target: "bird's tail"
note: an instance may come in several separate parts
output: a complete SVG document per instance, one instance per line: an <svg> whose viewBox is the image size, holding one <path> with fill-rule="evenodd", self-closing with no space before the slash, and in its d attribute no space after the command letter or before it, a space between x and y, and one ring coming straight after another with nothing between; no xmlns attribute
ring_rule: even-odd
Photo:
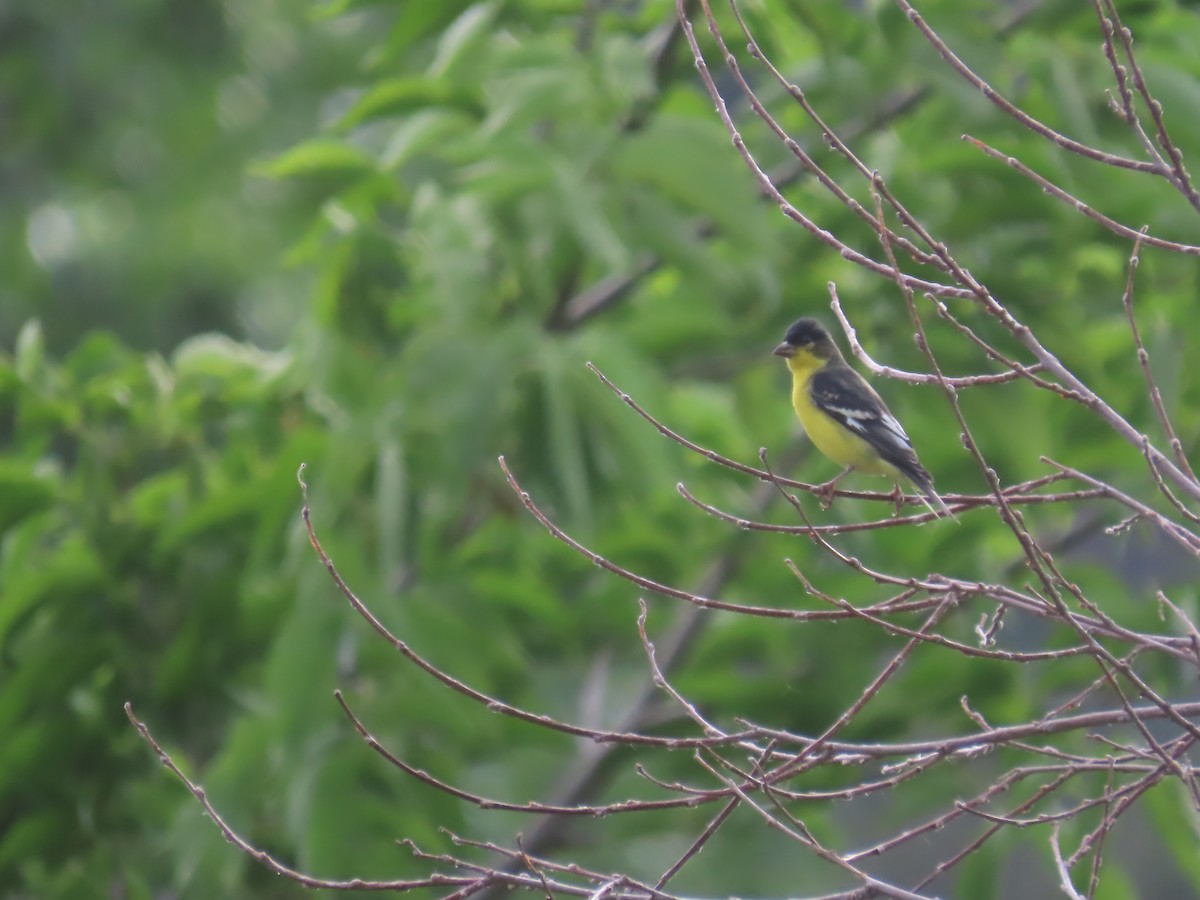
<svg viewBox="0 0 1200 900"><path fill-rule="evenodd" d="M957 522L957 518L934 488L932 477L920 464L910 469L906 468L904 474L918 491L923 502L929 510L940 517L947 517L953 519Z"/></svg>

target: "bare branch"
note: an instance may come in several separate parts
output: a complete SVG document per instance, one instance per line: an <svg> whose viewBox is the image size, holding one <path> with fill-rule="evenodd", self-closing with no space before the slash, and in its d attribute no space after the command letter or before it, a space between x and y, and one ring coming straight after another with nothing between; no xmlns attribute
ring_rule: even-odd
<svg viewBox="0 0 1200 900"><path fill-rule="evenodd" d="M950 48L907 0L896 0L897 5L944 60L960 75L1007 115L1026 128L1065 150L1106 165L1159 175L1166 175L1157 165L1122 157L1092 148L1064 136L1029 115L1006 99L953 53Z"/></svg>

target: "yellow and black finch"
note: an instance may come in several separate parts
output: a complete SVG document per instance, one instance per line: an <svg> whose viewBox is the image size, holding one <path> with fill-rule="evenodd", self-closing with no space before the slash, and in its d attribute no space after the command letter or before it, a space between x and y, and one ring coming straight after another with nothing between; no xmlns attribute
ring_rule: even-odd
<svg viewBox="0 0 1200 900"><path fill-rule="evenodd" d="M934 489L932 476L919 462L911 441L901 424L862 376L848 365L838 347L823 326L813 318L801 318L788 329L784 339L772 352L784 358L792 375L792 404L810 441L825 455L846 468L826 486L829 492L838 479L851 470L889 476L898 486L901 475L914 485L932 511L949 516L950 510Z"/></svg>

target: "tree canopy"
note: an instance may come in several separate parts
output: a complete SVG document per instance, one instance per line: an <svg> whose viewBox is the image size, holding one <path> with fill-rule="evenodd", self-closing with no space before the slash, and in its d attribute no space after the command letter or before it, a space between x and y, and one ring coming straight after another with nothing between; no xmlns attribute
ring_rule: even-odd
<svg viewBox="0 0 1200 900"><path fill-rule="evenodd" d="M678 859L671 896L815 896L864 886L811 846L876 848L1027 766L1030 742L1088 762L1059 794L1022 780L1001 803L921 833L869 870L886 883L908 885L951 858L925 896L1009 896L1072 883L1052 851L1112 832L1099 879L1073 869L1080 897L1197 892L1193 710L1155 707L1195 701L1197 566L1195 474L1200 379L1185 357L1197 331L1196 200L1183 164L1200 141L1195 15L1182 5L949 2L712 6L670 0L286 3L205 1L86 12L27 2L0 12L10 145L3 171L0 417L0 884L10 897L294 897L298 888L233 848L125 718L124 702L239 836L288 866L324 879L420 880L451 856L516 871L522 852L653 883ZM800 486L798 510L764 469L811 486L837 473L798 433L774 344L801 314L822 318L855 364L831 296L869 357L902 377L873 377L946 495L964 497L955 521L896 526L885 481L853 475L828 510ZM606 805L727 790L706 752L722 747L686 707L726 736L754 726L845 743L846 758L804 775L789 836L740 798L704 852L688 853L722 805L708 802L608 815ZM1038 722L1072 702L1070 713L1151 708L1098 738L1019 736L958 757L943 749L921 791L844 794L867 778L853 750ZM382 640L330 580L301 518L300 464L316 536L339 576L404 647ZM1097 400L1093 402L967 287L973 279ZM872 767L870 778L905 780L928 764L917 752ZM846 610L919 600L891 629ZM377 742L426 779L389 767L333 698L335 689ZM1014 592L937 595L930 574ZM1056 476L1017 491L1065 498L1006 506L999 489ZM592 807L605 815L552 816L486 806ZM913 596L863 571L908 577ZM633 733L677 746L588 738ZM577 728L544 728L509 707ZM761 766L779 751L757 732ZM1107 797L1059 824L1054 813ZM993 825L980 851L954 857Z"/></svg>

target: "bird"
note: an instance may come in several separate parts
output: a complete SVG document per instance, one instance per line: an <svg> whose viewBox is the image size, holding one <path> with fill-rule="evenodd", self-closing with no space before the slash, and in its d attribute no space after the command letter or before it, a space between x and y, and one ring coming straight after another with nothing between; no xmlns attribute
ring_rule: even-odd
<svg viewBox="0 0 1200 900"><path fill-rule="evenodd" d="M925 505L938 516L953 514L934 488L932 476L922 465L906 432L878 394L859 373L847 364L839 348L828 332L816 319L806 317L798 320L788 329L783 340L772 353L783 358L792 375L792 405L809 439L823 454L844 467L842 472L819 489L828 507L837 482L852 470L889 476L896 484L897 505L901 496L900 477L904 477L918 490Z"/></svg>

